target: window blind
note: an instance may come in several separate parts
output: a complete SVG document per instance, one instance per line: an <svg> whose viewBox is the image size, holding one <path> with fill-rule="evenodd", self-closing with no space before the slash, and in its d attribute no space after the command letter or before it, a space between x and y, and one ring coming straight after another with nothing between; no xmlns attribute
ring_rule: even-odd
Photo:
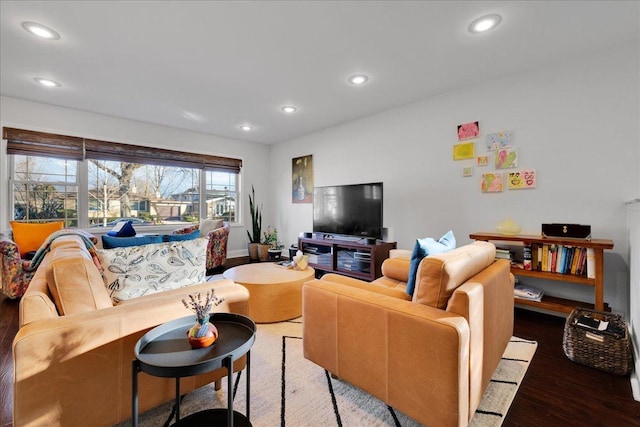
<svg viewBox="0 0 640 427"><path fill-rule="evenodd" d="M21 155L45 156L76 160L83 160L83 138L11 128L3 127L3 139L7 139L7 153Z"/></svg>
<svg viewBox="0 0 640 427"><path fill-rule="evenodd" d="M134 145L40 132L4 127L3 132L3 138L7 140L7 153L28 155L56 157L79 160L88 159L116 161L211 170L216 170L239 173L242 166L242 160L231 158Z"/></svg>

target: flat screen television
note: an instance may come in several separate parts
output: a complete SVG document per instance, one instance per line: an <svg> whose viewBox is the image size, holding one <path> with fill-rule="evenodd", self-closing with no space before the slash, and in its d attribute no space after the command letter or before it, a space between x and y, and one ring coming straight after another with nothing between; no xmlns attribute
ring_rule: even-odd
<svg viewBox="0 0 640 427"><path fill-rule="evenodd" d="M313 216L313 233L322 233L330 235L381 239L383 223L383 182L376 183L341 185L318 187L314 187Z"/></svg>

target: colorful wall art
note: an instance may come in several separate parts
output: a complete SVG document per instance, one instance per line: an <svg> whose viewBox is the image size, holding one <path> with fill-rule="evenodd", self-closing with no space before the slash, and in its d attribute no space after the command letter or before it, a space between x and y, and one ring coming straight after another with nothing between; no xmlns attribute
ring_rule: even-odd
<svg viewBox="0 0 640 427"><path fill-rule="evenodd" d="M478 137L479 133L479 122L475 122L465 123L457 126L458 134L458 140L460 141L464 140Z"/></svg>
<svg viewBox="0 0 640 427"><path fill-rule="evenodd" d="M517 155L516 151L509 148L503 148L495 151L495 169L505 169L517 167Z"/></svg>
<svg viewBox="0 0 640 427"><path fill-rule="evenodd" d="M510 171L507 174L507 182L509 190L516 189L531 189L536 187L536 173L535 169L520 169L516 170Z"/></svg>
<svg viewBox="0 0 640 427"><path fill-rule="evenodd" d="M512 131L504 131L502 132L491 133L486 135L486 147L488 151L504 148L511 147L512 145Z"/></svg>
<svg viewBox="0 0 640 427"><path fill-rule="evenodd" d="M466 143L457 144L453 146L453 160L458 160L473 159L475 156L475 146L474 142L468 142Z"/></svg>
<svg viewBox="0 0 640 427"><path fill-rule="evenodd" d="M464 167L463 170L463 177L469 177L473 176L473 167Z"/></svg>
<svg viewBox="0 0 640 427"><path fill-rule="evenodd" d="M499 173L490 172L482 174L481 189L483 193L503 192L503 180L502 175L503 174Z"/></svg>
<svg viewBox="0 0 640 427"><path fill-rule="evenodd" d="M489 162L489 156L478 156L477 159L477 165L480 166L488 166Z"/></svg>

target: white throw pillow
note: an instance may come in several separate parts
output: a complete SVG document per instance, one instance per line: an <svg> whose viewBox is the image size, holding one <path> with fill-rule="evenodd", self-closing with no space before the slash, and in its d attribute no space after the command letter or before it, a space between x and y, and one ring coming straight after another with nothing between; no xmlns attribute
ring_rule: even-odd
<svg viewBox="0 0 640 427"><path fill-rule="evenodd" d="M98 254L103 267L106 280L106 286L115 305L121 301L138 297L148 294L166 291L204 282L206 281L206 253L208 238L200 238L190 240L108 249L98 249Z"/></svg>
<svg viewBox="0 0 640 427"><path fill-rule="evenodd" d="M205 219L200 222L199 228L201 233L201 236L206 237L210 231L220 228L224 225L224 219Z"/></svg>

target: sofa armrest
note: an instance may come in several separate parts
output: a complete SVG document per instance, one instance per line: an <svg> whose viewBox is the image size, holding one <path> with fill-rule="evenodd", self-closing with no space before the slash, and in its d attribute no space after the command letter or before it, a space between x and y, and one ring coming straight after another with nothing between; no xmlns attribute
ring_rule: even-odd
<svg viewBox="0 0 640 427"><path fill-rule="evenodd" d="M377 397L425 425L465 425L468 421L469 329L466 320L461 316L431 307L391 297L353 286L346 286L326 280L312 280L303 286L303 344L305 357L350 383Z"/></svg>
<svg viewBox="0 0 640 427"><path fill-rule="evenodd" d="M411 296L401 289L393 288L383 285L377 284L376 281L372 282L368 282L361 280L333 273L329 273L322 276L321 280L336 283L338 283L356 288L362 289L396 298L406 300L411 300Z"/></svg>
<svg viewBox="0 0 640 427"><path fill-rule="evenodd" d="M12 240L10 236L0 232L0 287L3 293L10 298L17 298L22 296L25 292L34 273L24 271L24 265L25 261L21 258L19 250L16 243Z"/></svg>

